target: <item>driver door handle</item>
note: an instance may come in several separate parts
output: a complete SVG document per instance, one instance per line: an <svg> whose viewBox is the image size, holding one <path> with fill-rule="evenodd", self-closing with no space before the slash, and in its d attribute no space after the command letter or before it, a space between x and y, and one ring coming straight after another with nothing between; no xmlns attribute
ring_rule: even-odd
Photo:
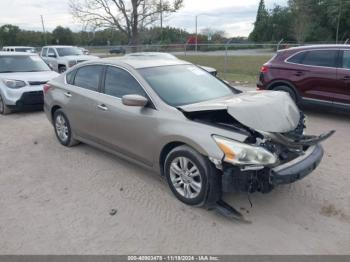
<svg viewBox="0 0 350 262"><path fill-rule="evenodd" d="M101 110L106 111L108 110L108 106L107 108L106 105L102 104L100 105L98 105L97 108Z"/></svg>
<svg viewBox="0 0 350 262"><path fill-rule="evenodd" d="M65 95L65 96L69 98L73 95L69 92L67 92L63 94Z"/></svg>

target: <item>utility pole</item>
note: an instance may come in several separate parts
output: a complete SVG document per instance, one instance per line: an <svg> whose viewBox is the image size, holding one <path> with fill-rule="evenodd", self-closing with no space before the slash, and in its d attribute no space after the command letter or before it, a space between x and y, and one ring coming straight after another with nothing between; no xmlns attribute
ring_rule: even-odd
<svg viewBox="0 0 350 262"><path fill-rule="evenodd" d="M340 4L339 2L339 12L337 25L336 36L336 44L338 44L339 34L340 21L342 12L342 0L339 0Z"/></svg>
<svg viewBox="0 0 350 262"><path fill-rule="evenodd" d="M196 15L195 18L195 51L197 54L198 45L197 47L198 41L198 15Z"/></svg>
<svg viewBox="0 0 350 262"><path fill-rule="evenodd" d="M160 0L160 19L161 35L161 41L163 41L163 11L162 0Z"/></svg>
<svg viewBox="0 0 350 262"><path fill-rule="evenodd" d="M160 23L161 31L163 28L163 11L162 0L160 0Z"/></svg>
<svg viewBox="0 0 350 262"><path fill-rule="evenodd" d="M41 19L43 31L44 37L45 45L47 45L47 41L45 27L44 22L43 15L41 15Z"/></svg>

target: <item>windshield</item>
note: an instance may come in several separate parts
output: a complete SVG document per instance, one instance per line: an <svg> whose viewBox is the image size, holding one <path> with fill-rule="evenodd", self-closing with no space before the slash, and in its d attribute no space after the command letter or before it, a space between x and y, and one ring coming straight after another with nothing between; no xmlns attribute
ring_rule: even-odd
<svg viewBox="0 0 350 262"><path fill-rule="evenodd" d="M174 106L179 106L201 102L227 96L234 94L233 90L216 78L211 75L207 72L193 65L178 65L174 66L167 66L139 69L140 73L159 96L168 104Z"/></svg>
<svg viewBox="0 0 350 262"><path fill-rule="evenodd" d="M67 47L65 48L56 48L58 55L62 57L63 56L79 55L83 55L82 49L81 51L79 48L73 47Z"/></svg>
<svg viewBox="0 0 350 262"><path fill-rule="evenodd" d="M19 56L15 55L17 56L0 56L0 73L22 72L30 72L49 71L51 70L43 60L38 56L21 56L23 55Z"/></svg>

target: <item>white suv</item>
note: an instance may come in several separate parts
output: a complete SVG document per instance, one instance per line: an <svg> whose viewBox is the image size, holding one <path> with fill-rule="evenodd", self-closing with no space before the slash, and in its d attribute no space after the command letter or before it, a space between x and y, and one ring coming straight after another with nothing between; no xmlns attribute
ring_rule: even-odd
<svg viewBox="0 0 350 262"><path fill-rule="evenodd" d="M69 68L77 64L78 63L90 60L97 59L97 56L88 55L84 55L83 51L80 48L72 46L44 46L41 52L41 56L46 63L55 71L61 73L65 72Z"/></svg>
<svg viewBox="0 0 350 262"><path fill-rule="evenodd" d="M52 71L38 55L36 54L24 52L0 52L0 114L7 114L16 109L23 109L30 108L41 109L43 106L43 84L59 75L58 73Z"/></svg>
<svg viewBox="0 0 350 262"><path fill-rule="evenodd" d="M2 51L9 52L23 52L36 53L36 49L34 47L26 46L4 46L2 49Z"/></svg>

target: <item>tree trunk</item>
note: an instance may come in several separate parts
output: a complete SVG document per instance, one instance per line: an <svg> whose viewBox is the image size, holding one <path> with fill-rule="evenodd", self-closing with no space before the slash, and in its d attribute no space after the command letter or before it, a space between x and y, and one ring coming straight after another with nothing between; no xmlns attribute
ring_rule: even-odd
<svg viewBox="0 0 350 262"><path fill-rule="evenodd" d="M138 0L132 0L132 6L133 10L132 12L131 35L131 45L138 45L139 43L139 34L138 21L139 17L138 10L138 3L137 5Z"/></svg>

